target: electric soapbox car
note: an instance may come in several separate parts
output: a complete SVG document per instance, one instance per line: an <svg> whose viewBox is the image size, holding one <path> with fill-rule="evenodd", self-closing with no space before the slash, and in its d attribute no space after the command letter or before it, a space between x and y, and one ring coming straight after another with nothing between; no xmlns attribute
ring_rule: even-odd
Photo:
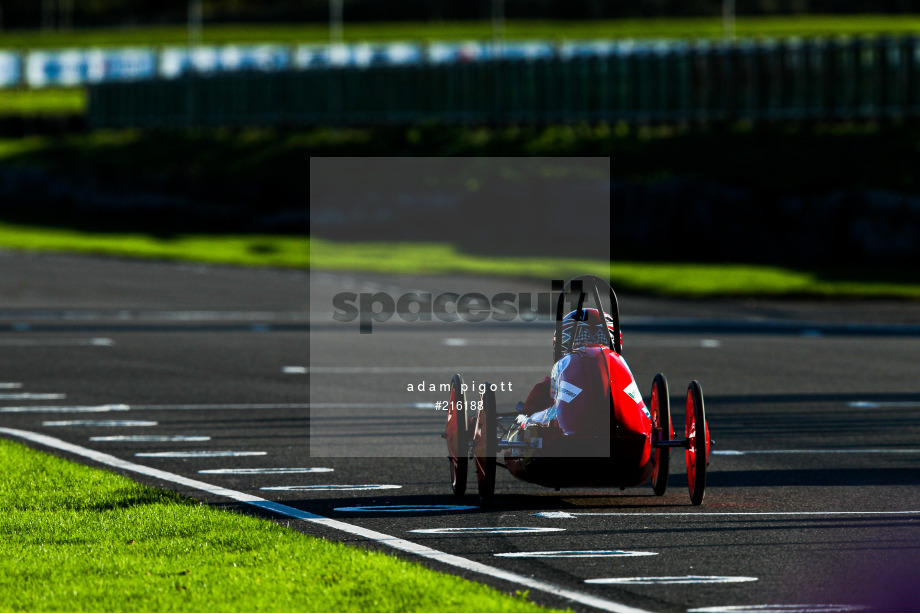
<svg viewBox="0 0 920 614"><path fill-rule="evenodd" d="M493 500L497 464L503 466L517 479L558 489L565 487L633 487L651 481L656 496L666 492L671 448L684 448L691 503L698 506L703 502L711 440L706 422L702 388L697 381L691 381L687 390L684 438L675 440L670 414L668 385L664 374L655 375L647 407L622 354L622 338L616 294L606 281L593 276L582 276L569 281L561 291L555 313L554 364L551 376L536 386L526 403L518 403L515 412L499 413L496 408L495 393L488 382L479 387L479 401L467 404L467 388L460 373L452 377L445 434L449 458L452 491L458 496L465 494L469 460L474 462L480 500L486 506ZM611 311L605 314L598 287L609 289ZM563 318L565 302L577 296L577 308ZM598 309L585 308L584 304L589 292Z"/></svg>

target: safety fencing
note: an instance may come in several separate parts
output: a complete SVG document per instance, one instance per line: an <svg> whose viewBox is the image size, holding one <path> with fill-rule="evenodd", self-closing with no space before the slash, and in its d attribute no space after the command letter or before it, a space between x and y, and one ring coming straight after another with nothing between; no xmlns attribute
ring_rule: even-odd
<svg viewBox="0 0 920 614"><path fill-rule="evenodd" d="M241 72L274 72L284 70L307 70L326 67L358 67L463 61L476 61L501 57L546 57L572 49L592 49L599 44L594 41L566 43L559 45L544 41L518 41L501 45L474 41L470 42L435 42L424 44L406 42L338 44L334 45L314 44L282 45L278 44L241 45L237 44L151 47L50 49L37 49L26 52L0 49L0 89L19 88L70 87L103 82L124 81L153 78L171 79L191 74L202 75Z"/></svg>
<svg viewBox="0 0 920 614"><path fill-rule="evenodd" d="M321 67L313 70L188 76L178 79L96 84L89 89L89 121L92 126L173 127L215 125L365 125L434 122L453 124L531 124L610 121L642 122L820 120L875 119L920 115L920 37L878 38L874 39L761 41L726 43L608 43L577 51L527 57L356 67Z"/></svg>

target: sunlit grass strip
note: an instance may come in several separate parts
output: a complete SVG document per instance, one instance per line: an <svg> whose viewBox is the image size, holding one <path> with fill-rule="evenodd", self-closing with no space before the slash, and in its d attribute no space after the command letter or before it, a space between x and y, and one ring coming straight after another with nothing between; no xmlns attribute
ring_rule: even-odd
<svg viewBox="0 0 920 614"><path fill-rule="evenodd" d="M82 88L50 88L48 89L13 89L0 91L0 116L9 115L39 115L80 114L84 113L86 108L86 90Z"/></svg>
<svg viewBox="0 0 920 614"><path fill-rule="evenodd" d="M268 521L209 507L175 494L143 486L114 474L80 465L0 439L0 569L0 611L133 612L216 612L507 611L518 612L545 611L526 600L383 554L306 536Z"/></svg>
<svg viewBox="0 0 920 614"><path fill-rule="evenodd" d="M313 239L311 243L311 264L314 269L338 269L416 274L429 273L456 273L551 279L566 279L583 274L608 275L615 289L673 296L701 297L766 296L868 297L907 297L920 298L920 284L825 280L818 273L763 265L739 264L617 262L570 258L536 257L494 257L465 254L452 245L435 243L362 243L346 244Z"/></svg>
<svg viewBox="0 0 920 614"><path fill-rule="evenodd" d="M894 281L866 281L858 279L825 278L818 272L762 265L740 264L619 262L573 258L486 256L467 254L446 243L348 243L294 236L258 235L186 235L164 238L141 234L93 233L74 230L19 226L0 223L0 248L82 253L248 266L266 266L413 274L463 274L546 279L566 279L582 274L608 275L616 289L671 296L705 297L762 296L859 297L920 298L920 284Z"/></svg>
<svg viewBox="0 0 920 614"><path fill-rule="evenodd" d="M40 251L69 252L116 256L191 261L216 264L230 264L250 266L308 267L310 241L307 237L263 235L183 235L165 238L142 234L88 232L78 230L22 226L0 223L0 247Z"/></svg>
<svg viewBox="0 0 920 614"><path fill-rule="evenodd" d="M505 25L505 37L510 40L541 39L553 41L600 38L652 39L659 38L720 38L722 34L721 16L708 17L566 21L509 19ZM894 15L801 15L766 17L739 16L736 21L736 35L743 37L771 37L894 34L913 34L920 30L920 16L898 14ZM4 31L2 48L21 48L103 46L187 45L188 33L185 26L154 26L92 29L77 29L70 32L44 32L40 30ZM404 40L409 41L464 40L491 40L493 33L491 21L479 21L346 23L343 34L346 42ZM205 24L202 33L202 44L249 43L324 43L329 41L328 23L284 24Z"/></svg>

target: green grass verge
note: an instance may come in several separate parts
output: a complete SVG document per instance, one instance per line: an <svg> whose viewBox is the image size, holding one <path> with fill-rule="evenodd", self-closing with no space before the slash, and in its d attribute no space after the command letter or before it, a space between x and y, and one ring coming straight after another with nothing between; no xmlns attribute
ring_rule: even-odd
<svg viewBox="0 0 920 614"><path fill-rule="evenodd" d="M73 230L22 226L0 223L0 248L81 253L251 266L267 266L414 274L462 274L550 279L565 279L588 273L609 277L616 289L668 296L698 297L787 296L885 298L920 298L920 280L897 278L887 280L854 272L797 270L773 266L744 264L613 262L572 258L499 257L464 254L453 245L434 243L344 243L304 237L265 235L187 235L165 238L139 234L96 233Z"/></svg>
<svg viewBox="0 0 920 614"><path fill-rule="evenodd" d="M114 474L80 465L0 439L0 611L132 612L227 612L496 611L527 612L548 611L520 598L383 554L306 536L262 519L212 508L175 494L146 487Z"/></svg>
<svg viewBox="0 0 920 614"><path fill-rule="evenodd" d="M229 264L249 266L308 267L310 263L310 240L304 237L261 235L193 235L170 237L159 237L143 234L97 233L66 229L20 226L0 223L0 247L39 251L85 253L125 257L191 261L215 264Z"/></svg>
<svg viewBox="0 0 920 614"><path fill-rule="evenodd" d="M722 36L722 21L720 17L660 18L580 21L507 20L504 37L511 40L538 39L559 40L603 38L718 38ZM803 15L772 17L738 17L735 34L740 37L770 37L893 34L915 34L920 28L920 16L900 15ZM40 30L5 31L1 47L6 48L157 45L185 45L189 41L186 26L172 26L78 29L71 32L44 32ZM492 38L492 25L489 21L345 23L344 38L348 42L401 40L414 41L455 40L488 40ZM206 24L202 33L202 43L207 44L244 43L323 43L328 41L329 31L326 23L290 24Z"/></svg>
<svg viewBox="0 0 920 614"><path fill-rule="evenodd" d="M86 109L86 91L81 88L49 88L31 90L27 89L3 90L0 94L0 116L9 115L18 115L23 116L42 115L83 114Z"/></svg>

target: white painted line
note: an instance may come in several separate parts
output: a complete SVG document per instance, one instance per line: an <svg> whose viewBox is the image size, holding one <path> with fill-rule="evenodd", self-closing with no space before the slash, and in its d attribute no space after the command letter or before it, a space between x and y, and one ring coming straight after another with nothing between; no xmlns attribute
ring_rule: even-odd
<svg viewBox="0 0 920 614"><path fill-rule="evenodd" d="M159 436L157 435L140 435L136 436L124 435L116 435L114 436L96 436L88 438L90 441L109 442L200 442L212 440L210 436L194 436L172 435Z"/></svg>
<svg viewBox="0 0 920 614"><path fill-rule="evenodd" d="M260 490L271 491L333 491L356 490L360 491L367 490L376 490L399 489L403 487L401 485L379 484L371 484L369 485L314 485L292 486L260 487Z"/></svg>
<svg viewBox="0 0 920 614"><path fill-rule="evenodd" d="M534 516L552 519L569 519L581 516L606 516L627 517L631 516L642 517L652 516L656 517L669 516L702 517L773 516L873 516L896 515L920 515L920 510L910 510L906 511L822 511L778 512L543 512L535 513Z"/></svg>
<svg viewBox="0 0 920 614"><path fill-rule="evenodd" d="M307 368L302 366L286 366L281 370L285 374L307 374Z"/></svg>
<svg viewBox="0 0 920 614"><path fill-rule="evenodd" d="M485 338L442 338L442 344L449 347L546 347L546 341L542 339L533 339L523 338L509 339L484 337ZM707 348L712 349L721 347L721 341L713 339L701 339L645 338L641 339L629 338L628 348Z"/></svg>
<svg viewBox="0 0 920 614"><path fill-rule="evenodd" d="M67 420L63 421L44 421L42 426L62 427L77 426L100 427L146 427L159 425L157 421L129 420Z"/></svg>
<svg viewBox="0 0 920 614"><path fill-rule="evenodd" d="M867 610L867 606L855 605L831 604L760 604L753 605L719 606L689 609L688 613L717 613L721 612L736 613L759 613L763 614L791 612L802 613L822 613L855 612Z"/></svg>
<svg viewBox="0 0 920 614"><path fill-rule="evenodd" d="M205 404L191 405L187 404L175 405L133 405L124 407L132 410L147 411L176 410L261 410L288 409L308 409L310 406L304 403L286 403L284 404Z"/></svg>
<svg viewBox="0 0 920 614"><path fill-rule="evenodd" d="M114 346L114 340L106 338L76 339L14 339L0 339L0 347L54 347L77 346L92 346L101 347Z"/></svg>
<svg viewBox="0 0 920 614"><path fill-rule="evenodd" d="M9 320L18 317L26 317L32 320L92 321L104 319L114 319L124 321L141 320L195 322L224 321L239 321L260 322L274 320L305 322L309 320L308 312L230 311L182 311L148 310L76 310L36 309L25 311L0 311L0 320ZM28 323L19 326L28 327Z"/></svg>
<svg viewBox="0 0 920 614"><path fill-rule="evenodd" d="M154 468L138 464L38 433L0 427L1 433L81 456L109 466L170 482L243 503L284 516L305 521L374 541L397 550L425 558L469 572L476 573L549 594L607 612L632 612L641 613L646 611L599 597L566 588L528 576L518 574L462 557L450 554L383 533L341 521L328 518L238 491L220 487Z"/></svg>
<svg viewBox="0 0 920 614"><path fill-rule="evenodd" d="M191 411L202 410L264 410L287 409L309 409L311 404L301 403L288 403L284 404L213 404L191 405L135 405L117 404L94 406L44 406L4 407L0 408L0 413L65 413L123 411L135 410L142 411L185 410ZM330 407L347 407L347 405L337 404L329 404ZM435 403L419 404L434 408ZM397 407L410 407L411 404L401 405ZM380 405L371 405L375 408Z"/></svg>
<svg viewBox="0 0 920 614"><path fill-rule="evenodd" d="M60 400L66 398L66 394L52 393L0 393L0 400Z"/></svg>
<svg viewBox="0 0 920 614"><path fill-rule="evenodd" d="M0 383L0 390L21 389L24 385L21 383L6 382L8 383Z"/></svg>
<svg viewBox="0 0 920 614"><path fill-rule="evenodd" d="M197 473L206 474L237 475L276 474L293 474L316 473L324 473L333 472L333 468L317 467L312 468L237 468L219 469L201 470Z"/></svg>
<svg viewBox="0 0 920 614"><path fill-rule="evenodd" d="M180 451L174 451L172 452L164 452L136 453L135 456L140 457L163 458L197 458L220 457L264 456L268 452L260 451L189 451L184 452Z"/></svg>
<svg viewBox="0 0 920 614"><path fill-rule="evenodd" d="M384 409L398 408L407 409L438 409L438 405L433 402L421 402L417 403L316 403L306 404L309 409L375 409L379 408Z"/></svg>
<svg viewBox="0 0 920 614"><path fill-rule="evenodd" d="M920 402L915 401L899 402L865 401L853 401L846 404L850 407L864 409L893 408L920 408Z"/></svg>
<svg viewBox="0 0 920 614"><path fill-rule="evenodd" d="M128 411L130 406L117 404L115 405L85 406L37 406L15 407L0 407L0 413L97 413L117 411Z"/></svg>
<svg viewBox="0 0 920 614"><path fill-rule="evenodd" d="M632 577L610 578L602 578L585 580L585 583L592 584L644 585L702 584L725 583L752 582L759 579L755 577L735 576L699 576L689 575L687 576Z"/></svg>
<svg viewBox="0 0 920 614"><path fill-rule="evenodd" d="M493 555L497 557L520 558L591 558L624 557L649 556L658 555L657 552L615 550L564 550L562 551L544 551L522 552L497 553Z"/></svg>
<svg viewBox="0 0 920 614"><path fill-rule="evenodd" d="M438 528L409 530L408 533L435 534L506 534L529 533L538 533L564 531L565 529L561 528L541 527L456 527L452 528Z"/></svg>
<svg viewBox="0 0 920 614"><path fill-rule="evenodd" d="M392 513L415 512L450 512L478 509L478 506L460 505L392 505L388 506L359 506L335 508L335 511L350 512L379 512Z"/></svg>
<svg viewBox="0 0 920 614"><path fill-rule="evenodd" d="M399 366L393 367L307 367L307 373L316 374L416 374L439 373L451 373L467 371L487 371L491 373L501 372L506 373L529 373L546 371L546 365L532 366L489 366L479 365L477 366L440 366L418 367Z"/></svg>
<svg viewBox="0 0 920 614"><path fill-rule="evenodd" d="M748 450L744 451L736 450L726 450L712 451L711 455L736 456L758 454L916 454L920 453L920 448L906 449L882 449L801 449L779 450Z"/></svg>

